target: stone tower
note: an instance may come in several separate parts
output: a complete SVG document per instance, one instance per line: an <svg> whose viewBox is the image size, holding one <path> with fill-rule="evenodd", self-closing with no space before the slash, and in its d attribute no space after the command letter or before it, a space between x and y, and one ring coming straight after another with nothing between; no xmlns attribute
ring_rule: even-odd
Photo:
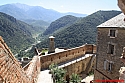
<svg viewBox="0 0 125 83"><path fill-rule="evenodd" d="M48 53L54 53L55 51L55 45L54 38L56 37L50 36L49 39L49 49Z"/></svg>

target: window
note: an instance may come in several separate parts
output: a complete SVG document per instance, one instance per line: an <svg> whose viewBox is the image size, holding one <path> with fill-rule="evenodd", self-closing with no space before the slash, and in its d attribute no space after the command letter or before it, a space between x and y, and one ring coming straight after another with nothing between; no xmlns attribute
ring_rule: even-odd
<svg viewBox="0 0 125 83"><path fill-rule="evenodd" d="M111 37L115 37L115 34L116 30L110 30L110 35Z"/></svg>
<svg viewBox="0 0 125 83"><path fill-rule="evenodd" d="M112 38L117 37L117 30L109 30L109 32L108 36L110 36Z"/></svg>
<svg viewBox="0 0 125 83"><path fill-rule="evenodd" d="M109 63L108 66L108 71L111 71L112 69L112 63Z"/></svg>
<svg viewBox="0 0 125 83"><path fill-rule="evenodd" d="M111 44L108 44L108 52L106 53L111 54L115 54L115 45Z"/></svg>
<svg viewBox="0 0 125 83"><path fill-rule="evenodd" d="M114 63L111 61L105 60L104 63L104 70L106 70L110 72L113 70Z"/></svg>

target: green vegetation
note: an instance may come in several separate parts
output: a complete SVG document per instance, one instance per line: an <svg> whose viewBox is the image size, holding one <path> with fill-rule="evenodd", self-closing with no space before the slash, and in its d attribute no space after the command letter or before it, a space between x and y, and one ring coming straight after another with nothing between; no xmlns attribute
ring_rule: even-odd
<svg viewBox="0 0 125 83"><path fill-rule="evenodd" d="M28 19L24 20L26 19L22 20L23 21L35 27L34 30L36 31L33 33L43 33L49 25L50 24L46 22L41 20L36 20Z"/></svg>
<svg viewBox="0 0 125 83"><path fill-rule="evenodd" d="M81 81L80 77L76 74L73 73L70 78L71 78L70 81L72 83L81 83Z"/></svg>
<svg viewBox="0 0 125 83"><path fill-rule="evenodd" d="M43 34L43 35L47 35L51 34L57 30L61 28L67 27L71 25L77 21L78 19L79 18L69 15L62 17L51 23L50 25Z"/></svg>
<svg viewBox="0 0 125 83"><path fill-rule="evenodd" d="M25 49L33 43L34 43L34 38L33 40L32 35L30 31L30 30L34 28L33 27L23 22L16 20L15 18L4 13L1 13L0 11L0 36L2 36L4 40L10 48L14 54L18 53L21 51L19 50Z"/></svg>
<svg viewBox="0 0 125 83"><path fill-rule="evenodd" d="M53 63L53 65L52 63L49 67L51 75L52 73L53 82L56 83L66 83L65 79L64 78L64 77L66 73L66 71L64 69L60 68L58 68L58 65ZM80 83L81 81L80 77L79 76L79 75L73 73L70 77L70 82L73 83Z"/></svg>
<svg viewBox="0 0 125 83"><path fill-rule="evenodd" d="M94 71L90 71L87 75L89 76L94 75Z"/></svg>
<svg viewBox="0 0 125 83"><path fill-rule="evenodd" d="M53 78L53 82L56 83L66 83L66 80L65 82L64 78L66 71L61 68L57 68L59 67L55 64L51 64L49 67L51 73Z"/></svg>
<svg viewBox="0 0 125 83"><path fill-rule="evenodd" d="M100 11L96 12L86 17L82 18L76 18L79 20L77 20L72 24L67 27L67 25L66 25L68 21L67 22L68 18L67 16L65 19L65 21L63 17L57 20L51 24L50 25L47 32L50 34L50 32L51 34L52 32L55 37L55 43L56 47L62 47L71 48L75 47L80 46L86 43L92 44L96 44L97 28L97 26L104 22L121 13L120 11ZM45 40L38 44L37 43L37 47L42 48L47 48L49 43L48 43L49 41L48 40L50 39L46 38ZM63 29L61 28L62 26L63 28ZM70 15L69 17L71 17ZM52 29L49 29L50 28Z"/></svg>
<svg viewBox="0 0 125 83"><path fill-rule="evenodd" d="M42 49L42 55L45 55L45 52L48 52L48 49Z"/></svg>

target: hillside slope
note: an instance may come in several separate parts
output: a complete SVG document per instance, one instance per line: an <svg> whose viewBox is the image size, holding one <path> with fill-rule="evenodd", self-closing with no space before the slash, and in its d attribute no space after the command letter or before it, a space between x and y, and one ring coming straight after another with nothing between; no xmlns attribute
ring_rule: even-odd
<svg viewBox="0 0 125 83"><path fill-rule="evenodd" d="M117 15L121 13L120 11L100 11L96 12L88 16L81 19L70 26L59 32L55 33L54 32L55 40L56 47L65 47L69 48L76 47L82 45L86 43L92 44L96 44L97 27L100 24L108 20ZM48 39L45 40L36 46L40 47L38 48L48 47Z"/></svg>
<svg viewBox="0 0 125 83"><path fill-rule="evenodd" d="M0 37L1 35L7 44L11 49L13 53L16 53L30 45L34 42L34 38L33 40L32 35L30 31L31 30L33 29L31 28L35 28L23 22L17 20L13 17L4 13L1 13L0 11Z"/></svg>
<svg viewBox="0 0 125 83"><path fill-rule="evenodd" d="M33 26L33 28L34 26L33 31L34 29L33 34L36 33L37 34L42 33L47 29L50 24L49 23L42 20L38 20L26 19L28 20L23 20L24 22L28 24Z"/></svg>
<svg viewBox="0 0 125 83"><path fill-rule="evenodd" d="M50 24L50 25L43 34L44 35L48 35L53 33L61 28L64 28L69 26L76 22L78 19L79 18L74 16L68 15L66 16L64 16L56 20Z"/></svg>

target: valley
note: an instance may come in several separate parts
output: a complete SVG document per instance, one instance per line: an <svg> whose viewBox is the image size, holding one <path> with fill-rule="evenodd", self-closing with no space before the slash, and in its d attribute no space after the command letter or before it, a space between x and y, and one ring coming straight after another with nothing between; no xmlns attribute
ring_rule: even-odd
<svg viewBox="0 0 125 83"><path fill-rule="evenodd" d="M87 43L90 44L96 44L97 29L96 26L121 13L120 11L110 10L112 11L98 11L92 14L87 16L87 15L72 13L63 14L63 16L61 13L43 8L38 6L30 6L23 4L9 4L1 6L0 5L0 9L1 13L0 15L1 17L0 22L1 26L0 30L0 34L4 39L7 43L14 54L21 54L22 58L24 56L32 57L33 56L34 48L35 46L40 49L43 48L48 48L48 37L52 35L55 37L55 43L56 47L60 48L71 48L80 46ZM45 17L49 14L47 13L51 14L51 16L49 15L51 18ZM31 12L36 12L37 15L36 15ZM47 19L46 20L42 18L41 16L42 16ZM12 11L6 11L7 10L9 10L11 8ZM21 11L15 11L15 7L16 9ZM80 15L84 17L77 17L77 16L81 16ZM53 15L56 15L57 17L52 16ZM20 14L22 15L18 16L20 12ZM4 10L5 7L7 9L5 10ZM39 15L38 12L37 12L39 9ZM16 12L16 14L14 13L12 12ZM44 15L42 14L46 14L46 16ZM77 15L76 16L72 16L75 15ZM49 21L47 21L48 18ZM27 11L28 13L25 12ZM43 11L44 13L41 12ZM33 15L28 15L31 14ZM69 14L71 15L66 15ZM51 19L54 18L53 20Z"/></svg>

